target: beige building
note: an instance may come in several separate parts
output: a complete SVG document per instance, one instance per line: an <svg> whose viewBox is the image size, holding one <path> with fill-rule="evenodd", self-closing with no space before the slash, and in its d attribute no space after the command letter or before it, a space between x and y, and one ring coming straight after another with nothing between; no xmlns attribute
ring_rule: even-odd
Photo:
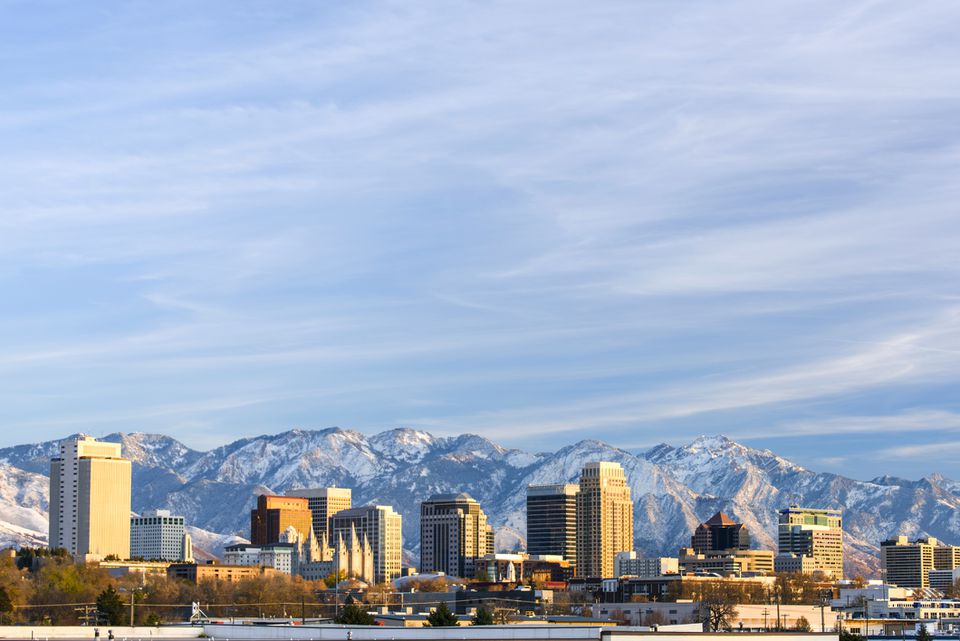
<svg viewBox="0 0 960 641"><path fill-rule="evenodd" d="M328 487L326 488L298 489L288 491L286 496L306 498L308 502L308 507L312 515L313 528L315 536L324 537L333 545L331 518L338 512L352 508L352 491L348 488Z"/></svg>
<svg viewBox="0 0 960 641"><path fill-rule="evenodd" d="M614 559L617 552L628 551L634 549L633 530L633 504L623 468L616 462L595 462L586 464L582 469L576 506L577 510L577 575L581 577L614 577Z"/></svg>
<svg viewBox="0 0 960 641"><path fill-rule="evenodd" d="M792 506L780 511L778 519L778 550L777 571L792 572L792 571L809 572L820 571L836 579L843 578L843 546L842 513L838 510L811 509Z"/></svg>
<svg viewBox="0 0 960 641"><path fill-rule="evenodd" d="M478 501L467 493L435 495L421 503L420 572L442 572L450 576L470 578L475 577L475 561L488 553L488 536L491 531L488 525L487 518Z"/></svg>
<svg viewBox="0 0 960 641"><path fill-rule="evenodd" d="M100 560L109 556L127 560L130 556L131 480L132 469L130 460L122 458L120 444L100 442L88 435L61 442L59 456L51 460L50 481L49 547L65 549L75 556L90 560Z"/></svg>
<svg viewBox="0 0 960 641"><path fill-rule="evenodd" d="M773 574L774 570L774 552L767 550L741 550L737 549L715 550L702 553L698 553L692 548L681 548L678 555L678 562L680 571L690 573L714 573L728 577L763 576Z"/></svg>
<svg viewBox="0 0 960 641"><path fill-rule="evenodd" d="M934 537L921 538L911 543L906 536L898 536L881 543L881 569L883 579L886 583L909 588L930 588L929 575L930 570L950 570L960 567L960 547L945 544Z"/></svg>
<svg viewBox="0 0 960 641"><path fill-rule="evenodd" d="M374 566L374 577L376 584L392 580L401 576L402 551L401 516L390 506L370 505L346 510L336 513L332 518L333 540L338 541L340 537L359 541L366 540L372 550Z"/></svg>

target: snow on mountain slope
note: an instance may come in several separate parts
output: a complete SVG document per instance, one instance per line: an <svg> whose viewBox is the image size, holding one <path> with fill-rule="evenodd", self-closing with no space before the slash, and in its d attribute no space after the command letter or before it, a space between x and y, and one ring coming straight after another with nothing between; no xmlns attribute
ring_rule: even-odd
<svg viewBox="0 0 960 641"><path fill-rule="evenodd" d="M848 573L876 574L878 542L894 534L929 535L960 543L960 483L935 475L915 482L886 476L866 482L808 470L767 450L752 449L722 436L703 436L684 446L661 445L638 455L588 439L551 453L530 453L503 447L477 435L440 437L414 429L394 429L370 436L354 431L331 428L322 430L298 430L239 440L208 452L197 452L168 437L148 434L113 434L104 439L122 443L134 469L133 509L169 508L182 515L198 530L198 548L221 549L228 537L248 535L249 514L258 493L331 485L353 488L354 504L379 503L393 505L403 516L403 534L407 553L416 561L419 538L419 502L433 494L465 491L477 498L498 530L498 549L524 548L526 484L575 482L584 463L600 460L618 461L625 469L635 502L635 534L638 549L650 554L674 554L700 522L720 509L748 524L757 545L774 549L777 511L791 504L844 509ZM46 474L57 443L50 442L0 449L0 541L34 544L46 536Z"/></svg>

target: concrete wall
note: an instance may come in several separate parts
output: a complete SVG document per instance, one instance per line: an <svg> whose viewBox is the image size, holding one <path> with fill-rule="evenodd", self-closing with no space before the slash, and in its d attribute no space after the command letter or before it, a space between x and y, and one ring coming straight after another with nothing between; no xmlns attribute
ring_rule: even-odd
<svg viewBox="0 0 960 641"><path fill-rule="evenodd" d="M168 639L176 639L197 638L203 631L202 626L162 626L158 627L142 626L135 627L117 626L98 626L100 633L100 641L107 641L108 630L113 630L115 637L117 641L131 640ZM47 639L94 639L94 626L0 626L0 639L34 639L38 641L43 641Z"/></svg>
<svg viewBox="0 0 960 641"><path fill-rule="evenodd" d="M369 626L343 626L337 625L277 627L273 626L205 625L206 634L215 641L236 641L250 640L271 641L310 640L319 641L346 641L349 633L351 641L477 641L500 640L506 641L541 640L599 640L601 627L588 626L554 625L482 626L439 628L412 628Z"/></svg>
<svg viewBox="0 0 960 641"><path fill-rule="evenodd" d="M647 632L623 627L614 629L590 626L556 625L518 625L436 628L401 628L397 627L328 625L314 626L288 626L206 625L205 632L214 641L293 641L300 640L327 641L345 641L349 638L353 641L548 641L556 640L615 641L731 641L730 633L663 632ZM736 638L740 641L827 641L838 638L838 634L790 633L739 633Z"/></svg>

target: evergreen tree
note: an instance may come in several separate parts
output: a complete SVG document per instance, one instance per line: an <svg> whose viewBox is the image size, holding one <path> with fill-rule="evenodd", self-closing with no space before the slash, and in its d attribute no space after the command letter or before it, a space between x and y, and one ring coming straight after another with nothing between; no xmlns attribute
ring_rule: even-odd
<svg viewBox="0 0 960 641"><path fill-rule="evenodd" d="M96 600L96 604L98 612L98 616L104 619L107 624L112 625L121 625L124 621L125 608L118 592L111 586L99 594Z"/></svg>
<svg viewBox="0 0 960 641"><path fill-rule="evenodd" d="M485 606L480 606L471 621L471 625L476 626L480 626L493 625L494 623L493 614L490 609Z"/></svg>
<svg viewBox="0 0 960 641"><path fill-rule="evenodd" d="M451 612L445 601L441 601L437 607L427 618L427 624L431 627L449 627L458 625L458 617Z"/></svg>
<svg viewBox="0 0 960 641"><path fill-rule="evenodd" d="M350 603L345 605L343 609L334 621L338 624L345 625L375 625L375 618L360 606L354 603Z"/></svg>
<svg viewBox="0 0 960 641"><path fill-rule="evenodd" d="M932 638L925 624L921 624L917 632L916 641L931 641Z"/></svg>
<svg viewBox="0 0 960 641"><path fill-rule="evenodd" d="M797 618L794 626L794 630L804 632L811 632L811 625L806 617L801 616Z"/></svg>

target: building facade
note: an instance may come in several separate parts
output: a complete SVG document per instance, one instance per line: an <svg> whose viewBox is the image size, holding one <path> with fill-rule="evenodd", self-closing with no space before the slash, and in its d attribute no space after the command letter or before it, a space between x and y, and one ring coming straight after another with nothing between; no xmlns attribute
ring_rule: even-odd
<svg viewBox="0 0 960 641"><path fill-rule="evenodd" d="M633 504L623 468L618 463L610 462L587 463L582 470L576 502L577 510L577 530L576 541L577 575L583 577L611 577L614 572L614 559L617 552L628 551L634 549L633 532Z"/></svg>
<svg viewBox="0 0 960 641"><path fill-rule="evenodd" d="M467 493L436 495L421 503L420 527L421 533L421 555L420 570L427 573L442 572L450 576L470 578L475 577L475 561L488 553L489 545L488 537L491 533L486 516L479 503Z"/></svg>
<svg viewBox="0 0 960 641"><path fill-rule="evenodd" d="M132 558L141 558L147 560L182 561L192 561L192 547L189 537L185 532L185 520L183 516L173 516L169 510L146 510L139 516L130 517L130 554Z"/></svg>
<svg viewBox="0 0 960 641"><path fill-rule="evenodd" d="M842 513L838 510L827 510L804 508L792 506L779 512L778 521L778 571L794 571L811 572L818 571L836 579L843 578L843 546ZM801 557L806 560L797 561L789 556Z"/></svg>
<svg viewBox="0 0 960 641"><path fill-rule="evenodd" d="M652 577L679 573L679 561L677 557L654 557L650 558L640 557L636 551L623 551L615 554L615 567L614 576L619 577L627 576L646 577Z"/></svg>
<svg viewBox="0 0 960 641"><path fill-rule="evenodd" d="M945 544L934 537L921 538L911 542L906 536L898 536L881 543L881 569L883 579L886 583L909 588L930 588L929 574L931 570L952 570L960 566L960 547Z"/></svg>
<svg viewBox="0 0 960 641"><path fill-rule="evenodd" d="M575 484L558 484L554 485L531 485L527 487L526 502L527 550L530 555L545 555L560 556L576 567L576 542L577 522L576 503L579 486Z"/></svg>
<svg viewBox="0 0 960 641"><path fill-rule="evenodd" d="M227 546L224 551L223 561L226 566L244 566L272 568L279 573L289 575L293 573L295 545L291 543L276 543L262 546L248 544L238 544Z"/></svg>
<svg viewBox="0 0 960 641"><path fill-rule="evenodd" d="M745 550L750 549L750 537L748 529L744 524L736 522L723 512L718 512L709 519L698 526L691 538L691 546L696 554L705 554L724 551Z"/></svg>
<svg viewBox="0 0 960 641"><path fill-rule="evenodd" d="M279 542L282 533L292 526L301 534L305 535L312 530L313 516L308 506L308 499L299 497L292 497L269 495L260 495L257 499L257 506L251 513L250 541L254 545L266 545Z"/></svg>
<svg viewBox="0 0 960 641"><path fill-rule="evenodd" d="M214 563L199 564L195 563L174 563L167 568L167 576L173 579L184 580L194 583L199 583L205 580L218 580L232 583L263 576L271 576L277 573L273 568L261 566L237 566Z"/></svg>
<svg viewBox="0 0 960 641"><path fill-rule="evenodd" d="M343 537L355 536L365 538L372 550L374 566L374 579L377 584L397 578L401 575L402 554L401 515L395 512L392 507L380 505L368 505L338 512L332 517L332 527L334 540Z"/></svg>
<svg viewBox="0 0 960 641"><path fill-rule="evenodd" d="M59 455L51 460L50 472L49 547L62 548L74 555L92 560L113 556L122 559L130 558L131 462L122 457L120 444L100 442L88 435L61 442Z"/></svg>
<svg viewBox="0 0 960 641"><path fill-rule="evenodd" d="M312 521L314 533L317 537L326 537L332 546L332 535L331 518L335 513L352 508L352 491L348 488L329 487L325 488L299 489L288 491L286 496L293 497L307 498L308 508L312 515Z"/></svg>

